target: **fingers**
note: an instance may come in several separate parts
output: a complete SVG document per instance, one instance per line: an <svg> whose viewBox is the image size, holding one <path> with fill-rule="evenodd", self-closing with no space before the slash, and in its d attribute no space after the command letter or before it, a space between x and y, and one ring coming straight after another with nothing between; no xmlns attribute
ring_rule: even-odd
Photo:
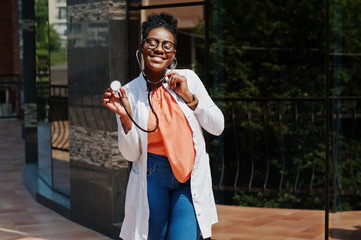
<svg viewBox="0 0 361 240"><path fill-rule="evenodd" d="M122 98L127 99L127 96L124 89L122 88L119 89L119 90L121 94Z"/></svg>
<svg viewBox="0 0 361 240"><path fill-rule="evenodd" d="M177 87L177 83L180 83L178 79L178 77L181 77L178 73L174 72L168 72L170 73L166 73L165 75L168 79L168 86L173 89L176 87Z"/></svg>
<svg viewBox="0 0 361 240"><path fill-rule="evenodd" d="M175 89L179 87L182 88L187 87L187 81L185 77L180 75L176 73L169 73L167 75L169 79L168 84L170 88L174 90Z"/></svg>
<svg viewBox="0 0 361 240"><path fill-rule="evenodd" d="M104 105L107 106L105 105L109 102L111 95L112 95L110 91L109 90L111 89L108 88L104 94L103 97L103 105Z"/></svg>
<svg viewBox="0 0 361 240"><path fill-rule="evenodd" d="M110 98L112 95L112 91L109 89L104 93L103 98ZM108 91L109 90L111 91Z"/></svg>
<svg viewBox="0 0 361 240"><path fill-rule="evenodd" d="M165 75L169 77L175 75L179 75L180 77L179 73L172 71L173 72L169 72L165 74Z"/></svg>
<svg viewBox="0 0 361 240"><path fill-rule="evenodd" d="M119 97L117 93L109 88L108 88L104 94L103 97L103 105L109 108L110 108L109 103L113 103L114 105L114 100L117 99L119 99Z"/></svg>
<svg viewBox="0 0 361 240"><path fill-rule="evenodd" d="M129 104L125 90L122 88L119 89L119 92L114 91L109 88L108 88L104 94L103 97L103 105L112 110L118 112L116 111L122 108L124 102L127 104L125 105L129 105ZM122 98L122 102L120 98L120 97ZM121 95L119 96L118 92Z"/></svg>

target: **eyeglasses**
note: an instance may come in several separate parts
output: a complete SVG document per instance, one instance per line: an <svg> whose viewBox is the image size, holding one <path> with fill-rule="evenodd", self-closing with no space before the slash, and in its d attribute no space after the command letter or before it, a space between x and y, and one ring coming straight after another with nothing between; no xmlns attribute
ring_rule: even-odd
<svg viewBox="0 0 361 240"><path fill-rule="evenodd" d="M142 41L146 42L145 43L145 47L149 48L149 49L153 50L157 48L160 42L158 39L153 38L149 38ZM175 48L175 44L170 41L165 41L161 42L162 49L167 53L173 52Z"/></svg>

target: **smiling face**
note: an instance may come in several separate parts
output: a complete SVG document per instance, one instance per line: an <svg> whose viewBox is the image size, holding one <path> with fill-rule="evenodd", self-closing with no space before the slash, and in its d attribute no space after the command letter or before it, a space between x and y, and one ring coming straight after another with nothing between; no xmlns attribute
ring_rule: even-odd
<svg viewBox="0 0 361 240"><path fill-rule="evenodd" d="M153 39L159 43L155 49L150 49L149 43L145 41L141 43L140 48L143 55L144 65L145 69L144 70L147 76L150 75L161 72L165 73L166 68L172 61L175 55L176 49L170 52L166 52L163 48L163 43L165 48L168 46L167 42L175 43L174 37L172 33L166 29L162 27L156 28L151 30L147 36L147 39Z"/></svg>

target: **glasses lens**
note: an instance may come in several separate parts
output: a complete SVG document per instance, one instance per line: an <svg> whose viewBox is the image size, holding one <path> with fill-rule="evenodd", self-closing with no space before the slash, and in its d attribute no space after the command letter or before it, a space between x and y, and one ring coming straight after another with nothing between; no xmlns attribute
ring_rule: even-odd
<svg viewBox="0 0 361 240"><path fill-rule="evenodd" d="M174 44L171 42L163 42L162 48L163 46L164 51L169 52L171 52L174 48Z"/></svg>
<svg viewBox="0 0 361 240"><path fill-rule="evenodd" d="M146 42L147 43L149 48L151 49L155 49L158 45L158 40L154 39L150 38L152 39L147 39Z"/></svg>
<svg viewBox="0 0 361 240"><path fill-rule="evenodd" d="M150 38L148 39L146 39L145 42L147 44L147 48L153 50L157 48L159 44L159 40L158 39ZM164 51L168 53L173 51L175 47L173 43L169 41L165 41L163 42L162 43L162 47Z"/></svg>

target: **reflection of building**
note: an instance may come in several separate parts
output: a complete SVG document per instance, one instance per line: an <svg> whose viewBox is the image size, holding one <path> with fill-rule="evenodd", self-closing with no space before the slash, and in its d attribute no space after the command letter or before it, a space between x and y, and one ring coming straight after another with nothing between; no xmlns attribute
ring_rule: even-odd
<svg viewBox="0 0 361 240"><path fill-rule="evenodd" d="M19 94L20 90L19 86L20 60L19 44L18 17L18 2L14 0L10 1L0 1L0 24L1 28L0 37L0 119L4 118L20 116L20 98Z"/></svg>
<svg viewBox="0 0 361 240"><path fill-rule="evenodd" d="M68 41L69 47L75 47L73 48L83 47L106 46L108 43L108 37L107 30L108 32L108 27L106 23L99 22L95 23L89 22L84 22L82 23L75 23L71 25L68 31Z"/></svg>
<svg viewBox="0 0 361 240"><path fill-rule="evenodd" d="M61 45L64 49L66 46L67 37L66 14L66 0L48 0L49 16L49 24L54 26L54 30L59 34L61 41Z"/></svg>

